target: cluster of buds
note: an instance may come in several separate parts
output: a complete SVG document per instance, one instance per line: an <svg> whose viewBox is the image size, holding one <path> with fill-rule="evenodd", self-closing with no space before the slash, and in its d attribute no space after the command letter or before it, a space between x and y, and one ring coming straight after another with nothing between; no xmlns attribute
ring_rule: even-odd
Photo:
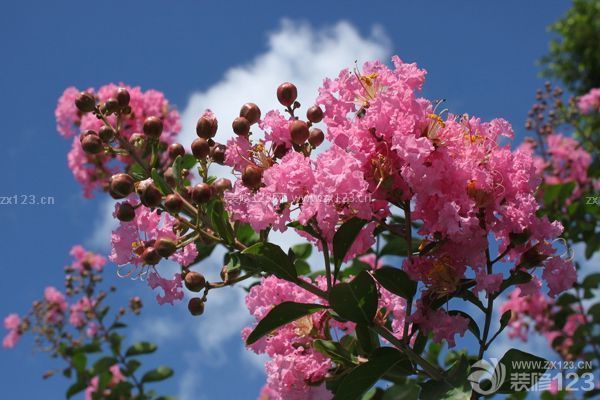
<svg viewBox="0 0 600 400"><path fill-rule="evenodd" d="M563 90L560 86L553 87L550 82L546 82L543 89L538 89L536 93L536 101L528 113L528 117L525 123L525 129L536 132L537 135L546 136L552 134L556 126L577 116L576 97L570 96L566 105L563 99Z"/></svg>

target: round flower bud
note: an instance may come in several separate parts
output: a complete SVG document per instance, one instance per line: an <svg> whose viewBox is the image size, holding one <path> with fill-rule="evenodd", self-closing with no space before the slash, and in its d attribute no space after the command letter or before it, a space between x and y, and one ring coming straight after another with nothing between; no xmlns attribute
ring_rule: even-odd
<svg viewBox="0 0 600 400"><path fill-rule="evenodd" d="M80 140L82 148L86 153L91 154L97 154L101 152L104 148L103 144L100 138L96 133L92 131L93 133L89 133L81 136Z"/></svg>
<svg viewBox="0 0 600 400"><path fill-rule="evenodd" d="M220 165L224 165L225 159L226 146L221 144L216 143L210 150L210 155L213 161L218 164Z"/></svg>
<svg viewBox="0 0 600 400"><path fill-rule="evenodd" d="M109 143L110 142L114 139L115 135L115 132L110 126L104 125L99 129L98 135L103 142Z"/></svg>
<svg viewBox="0 0 600 400"><path fill-rule="evenodd" d="M196 133L200 138L209 139L212 137L214 137L217 132L218 127L218 123L217 119L213 116L203 116L199 118L196 127Z"/></svg>
<svg viewBox="0 0 600 400"><path fill-rule="evenodd" d="M120 203L116 211L116 216L120 221L127 222L132 221L135 217L135 209L130 203L126 202L121 204Z"/></svg>
<svg viewBox="0 0 600 400"><path fill-rule="evenodd" d="M159 255L162 257L167 258L174 254L177 249L177 245L173 240L165 238L161 238L155 242L154 247Z"/></svg>
<svg viewBox="0 0 600 400"><path fill-rule="evenodd" d="M213 190L211 186L205 183L202 183L195 186L192 190L191 196L193 201L197 203L207 203L210 199L213 193Z"/></svg>
<svg viewBox="0 0 600 400"><path fill-rule="evenodd" d="M129 144L132 146L136 148L141 148L144 146L145 142L145 138L143 134L139 133L134 133L130 136L129 140Z"/></svg>
<svg viewBox="0 0 600 400"><path fill-rule="evenodd" d="M141 257L144 262L145 263L149 265L155 265L159 263L161 259L161 257L158 253L154 247L148 246L150 247L146 247L142 253Z"/></svg>
<svg viewBox="0 0 600 400"><path fill-rule="evenodd" d="M201 274L197 272L191 271L185 275L184 282L187 289L194 292L199 292L205 287L206 281L205 277Z"/></svg>
<svg viewBox="0 0 600 400"><path fill-rule="evenodd" d="M164 204L166 209L170 212L173 213L177 213L182 210L184 202L178 194L170 194L166 196Z"/></svg>
<svg viewBox="0 0 600 400"><path fill-rule="evenodd" d="M256 123L260 120L261 114L261 110L256 104L252 103L245 103L241 108L239 116L244 118L252 125Z"/></svg>
<svg viewBox="0 0 600 400"><path fill-rule="evenodd" d="M253 165L248 165L244 170L242 174L242 181L245 186L251 189L258 189L261 184L263 171L260 167Z"/></svg>
<svg viewBox="0 0 600 400"><path fill-rule="evenodd" d="M156 207L161 204L162 198L162 194L155 184L152 182L145 181L140 183L138 190L141 202L146 206L152 208Z"/></svg>
<svg viewBox="0 0 600 400"><path fill-rule="evenodd" d="M144 122L143 129L144 134L151 137L158 138L161 134L163 130L163 123L161 119L155 116L147 117Z"/></svg>
<svg viewBox="0 0 600 400"><path fill-rule="evenodd" d="M185 150L183 146L179 143L172 143L168 148L168 153L169 157L171 160L175 160L178 156L184 156L185 154Z"/></svg>
<svg viewBox="0 0 600 400"><path fill-rule="evenodd" d="M112 197L116 199L121 199L126 197L134 191L134 181L132 177L124 173L119 173L114 175L110 178L109 187L109 191Z"/></svg>
<svg viewBox="0 0 600 400"><path fill-rule="evenodd" d="M292 142L297 145L302 145L309 137L309 128L305 121L295 120L290 124L290 133Z"/></svg>
<svg viewBox="0 0 600 400"><path fill-rule="evenodd" d="M283 106L288 107L293 104L297 97L297 89L295 85L291 83L287 82L280 85L277 89L277 96L278 100Z"/></svg>
<svg viewBox="0 0 600 400"><path fill-rule="evenodd" d="M318 147L319 145L323 143L324 139L324 134L322 130L318 128L311 128L309 133L309 137L308 140L311 146L314 148Z"/></svg>
<svg viewBox="0 0 600 400"><path fill-rule="evenodd" d="M235 134L243 136L247 136L250 131L250 124L249 122L246 118L242 117L238 117L233 121L232 126L233 130Z"/></svg>
<svg viewBox="0 0 600 400"><path fill-rule="evenodd" d="M207 140L203 138L198 138L193 141L191 146L192 154L198 159L203 159L207 157L210 153L210 146Z"/></svg>
<svg viewBox="0 0 600 400"><path fill-rule="evenodd" d="M116 98L110 98L106 100L105 105L106 112L107 114L111 114L117 112L119 109L119 104Z"/></svg>
<svg viewBox="0 0 600 400"><path fill-rule="evenodd" d="M172 167L170 167L166 169L164 173L164 178L167 184L172 187L175 187L177 184Z"/></svg>
<svg viewBox="0 0 600 400"><path fill-rule="evenodd" d="M193 298L189 300L188 307L189 312L194 316L199 316L203 314L204 310L204 302L199 298Z"/></svg>
<svg viewBox="0 0 600 400"><path fill-rule="evenodd" d="M222 194L226 191L232 189L232 183L229 179L225 178L218 178L213 184L214 189L219 193Z"/></svg>
<svg viewBox="0 0 600 400"><path fill-rule="evenodd" d="M95 108L96 102L95 98L92 94L85 92L81 92L76 99L75 102L77 109L83 113L92 112Z"/></svg>
<svg viewBox="0 0 600 400"><path fill-rule="evenodd" d="M129 105L130 99L130 95L127 89L120 87L117 91L116 98L119 106L121 107L125 107Z"/></svg>
<svg viewBox="0 0 600 400"><path fill-rule="evenodd" d="M313 123L317 123L321 121L322 120L324 115L323 110L317 105L316 105L309 107L306 114L309 121Z"/></svg>
<svg viewBox="0 0 600 400"><path fill-rule="evenodd" d="M281 144L276 145L274 149L274 157L280 159L287 154L288 150L289 150L285 144L281 143Z"/></svg>

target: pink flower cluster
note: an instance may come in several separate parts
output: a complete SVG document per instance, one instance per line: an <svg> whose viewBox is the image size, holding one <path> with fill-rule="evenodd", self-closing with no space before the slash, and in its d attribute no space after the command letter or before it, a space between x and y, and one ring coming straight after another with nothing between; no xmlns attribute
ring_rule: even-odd
<svg viewBox="0 0 600 400"><path fill-rule="evenodd" d="M353 333L354 323L341 323L329 318L326 311L321 311L281 327L272 333L248 347L258 354L265 353L272 359L266 363L267 384L263 391L269 400L296 399L328 399L333 396L327 391L323 382L333 365L330 359L315 350L312 344L315 339L325 339L331 334L327 330L332 329L342 334ZM253 286L246 298L246 304L252 316L258 321L263 319L275 305L288 301L303 303L323 304L322 299L290 282L272 276L262 279L260 285ZM392 294L380 287L379 316L390 321L393 332L398 338L402 338L406 307L405 300ZM326 279L321 276L316 279L316 285L322 289L326 289ZM374 267L374 257L365 256L360 259ZM242 336L245 340L252 331L251 326L242 330Z"/></svg>
<svg viewBox="0 0 600 400"><path fill-rule="evenodd" d="M75 100L80 92L78 88L68 87L59 99L55 113L58 133L66 139L74 137L71 150L68 155L68 164L76 179L83 187L85 197L90 198L94 189L104 189L110 176L118 171L118 165L112 156L102 153L95 155L86 154L81 147L78 133L90 130L98 131L104 123L92 113L81 114L75 105ZM115 98L118 87L125 87L130 95L129 105L131 112L122 118L120 134L126 141L135 133L142 132L145 119L151 116L161 117L164 126L161 141L167 144L171 144L181 129L179 112L172 108L162 92L154 90L142 91L140 87L132 87L122 84L118 86L114 84L107 84L96 90L90 88L86 91L92 94L101 102L105 102L111 98ZM115 158L124 163L129 163L128 157L119 155ZM113 115L108 117L111 124L116 127L116 117Z"/></svg>
<svg viewBox="0 0 600 400"><path fill-rule="evenodd" d="M126 380L125 376L122 373L118 364L116 364L108 368L111 374L111 378L107 385L108 390L118 384L118 383ZM85 390L85 400L94 400L94 394L98 391L99 383L99 378L100 377L96 376L91 379L90 384ZM108 395L109 393L104 394Z"/></svg>
<svg viewBox="0 0 600 400"><path fill-rule="evenodd" d="M175 275L171 280L159 276L157 272L149 272L151 267L144 266L141 256L144 248L151 245L160 239L168 239L176 241L178 237L175 232L176 220L170 214L140 206L135 209L135 218L128 222L121 221L117 229L113 231L111 240L112 248L109 259L120 267L129 264L141 267L143 273L139 275L144 277L149 271L148 284L153 288L161 287L164 292L163 296L157 295L158 304L172 303L183 298L182 283L180 274ZM191 243L176 251L169 259L182 265L186 266L192 263L198 255L195 244ZM115 204L115 214L119 206L125 202ZM129 204L135 205L132 200L128 200ZM131 270L130 274L135 273Z"/></svg>
<svg viewBox="0 0 600 400"><path fill-rule="evenodd" d="M600 88L592 88L588 93L584 95L579 98L577 103L581 113L585 114L589 114L593 112L597 112L600 111Z"/></svg>
<svg viewBox="0 0 600 400"><path fill-rule="evenodd" d="M3 347L7 348L11 348L15 346L18 342L21 336L20 327L21 323L21 319L18 315L13 313L4 318L4 326L8 331L7 335L3 338Z"/></svg>
<svg viewBox="0 0 600 400"><path fill-rule="evenodd" d="M564 326L560 329L555 328L555 318L553 314L559 310L552 299L539 291L539 282L533 284L521 285L511 292L507 301L502 304L501 313L511 310L512 314L509 324L509 338L518 338L527 342L529 331L533 329L545 337L550 345L566 359L571 359L574 355L569 351L574 342L573 337L578 327L586 323L586 316L579 310L568 316Z"/></svg>

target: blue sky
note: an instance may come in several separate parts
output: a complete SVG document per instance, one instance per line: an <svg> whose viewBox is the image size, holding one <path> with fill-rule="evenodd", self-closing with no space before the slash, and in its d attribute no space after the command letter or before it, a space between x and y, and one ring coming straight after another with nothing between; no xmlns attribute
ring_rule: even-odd
<svg viewBox="0 0 600 400"><path fill-rule="evenodd" d="M349 67L355 58L395 54L407 61L415 61L429 72L424 94L431 98L446 98L451 112L476 114L484 118L503 117L512 122L519 136L536 89L542 85L535 62L547 49L549 38L546 28L569 8L569 1L435 2L344 1L262 2L197 2L121 1L106 1L91 5L73 1L47 2L5 2L0 13L0 52L2 56L0 80L0 112L4 142L0 150L1 196L21 195L54 196L54 206L0 205L1 274L0 287L0 315L24 311L49 283L62 288L62 268L68 261L68 250L76 242L100 247L107 205L101 199L85 201L65 162L69 144L56 134L53 114L57 98L68 85L85 88L119 81L161 90L182 112L185 120L193 120L210 101L227 116L229 99L234 99L232 111L244 101L274 95L275 78L299 80L301 96L314 97L314 72L336 70L341 60ZM121 301L134 294L141 294L148 305L133 331L134 336L160 342L158 354L148 359L173 365L178 373L161 391L201 399L254 399L264 379L256 361L243 354L238 334L218 329L218 324L231 325L243 318L239 293L213 301L218 311L199 319L190 319L184 305L157 307L147 286L117 279L108 265L106 281L119 287ZM0 384L7 399L61 398L67 385L61 377L42 383L41 374L56 364L30 351L31 342L25 339L15 351L0 351ZM253 84L266 83L256 91L249 76L263 76ZM251 99L237 98L248 93L258 93ZM183 139L191 139L188 128Z"/></svg>

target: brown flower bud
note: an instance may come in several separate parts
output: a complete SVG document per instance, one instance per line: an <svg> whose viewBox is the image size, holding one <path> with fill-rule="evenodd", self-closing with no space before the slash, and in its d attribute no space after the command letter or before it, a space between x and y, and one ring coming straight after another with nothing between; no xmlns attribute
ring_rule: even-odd
<svg viewBox="0 0 600 400"><path fill-rule="evenodd" d="M134 181L132 177L124 173L119 173L114 175L110 178L109 187L109 191L112 197L116 199L121 199L126 197L134 191Z"/></svg>
<svg viewBox="0 0 600 400"><path fill-rule="evenodd" d="M123 87L119 87L117 91L116 98L119 106L121 107L125 107L129 105L130 99L130 95L128 91L128 90Z"/></svg>
<svg viewBox="0 0 600 400"><path fill-rule="evenodd" d="M203 138L198 138L193 141L191 146L192 154L198 159L203 159L207 157L210 153L210 146L207 140Z"/></svg>
<svg viewBox="0 0 600 400"><path fill-rule="evenodd" d="M102 142L99 136L93 131L88 131L80 137L81 144L82 148L86 153L91 154L97 154L101 152L104 147Z"/></svg>
<svg viewBox="0 0 600 400"><path fill-rule="evenodd" d="M283 106L288 107L292 105L295 101L297 97L297 89L295 85L291 83L287 82L280 85L277 89L277 96L278 100Z"/></svg>
<svg viewBox="0 0 600 400"><path fill-rule="evenodd" d="M172 167L170 167L166 169L164 173L164 178L167 184L172 187L175 187L177 183L176 181Z"/></svg>
<svg viewBox="0 0 600 400"><path fill-rule="evenodd" d="M174 254L177 249L177 245L173 240L165 238L161 238L155 242L154 247L159 255L162 257L167 258Z"/></svg>
<svg viewBox="0 0 600 400"><path fill-rule="evenodd" d="M161 259L161 257L153 246L149 246L144 249L144 250L141 256L141 257L144 262L145 263L149 265L155 265L159 263Z"/></svg>
<svg viewBox="0 0 600 400"><path fill-rule="evenodd" d="M242 117L239 117L235 118L232 124L232 128L235 134L243 136L247 136L250 131L250 124L248 120L246 118Z"/></svg>
<svg viewBox="0 0 600 400"><path fill-rule="evenodd" d="M96 101L94 96L90 93L85 92L81 92L75 100L75 104L79 111L83 113L91 112L95 109Z"/></svg>
<svg viewBox="0 0 600 400"><path fill-rule="evenodd" d="M214 136L217 132L218 128L218 123L217 119L213 116L203 116L199 118L196 127L196 132L199 137L207 140Z"/></svg>
<svg viewBox="0 0 600 400"><path fill-rule="evenodd" d="M314 148L318 147L319 145L323 143L324 139L324 134L322 130L318 128L311 128L308 140L311 146Z"/></svg>
<svg viewBox="0 0 600 400"><path fill-rule="evenodd" d="M220 165L224 165L225 158L226 146L225 145L216 143L210 150L210 155L213 161L216 163Z"/></svg>
<svg viewBox="0 0 600 400"><path fill-rule="evenodd" d="M261 111L259 107L255 104L250 102L244 104L241 108L239 116L244 118L252 125L256 123L260 120L261 115Z"/></svg>
<svg viewBox="0 0 600 400"><path fill-rule="evenodd" d="M322 120L324 115L323 110L317 105L315 105L308 108L307 113L307 118L310 122L314 123L318 123Z"/></svg>
<svg viewBox="0 0 600 400"><path fill-rule="evenodd" d="M260 167L253 165L248 165L244 170L242 174L242 181L245 186L252 189L258 189L261 184L263 171Z"/></svg>
<svg viewBox="0 0 600 400"><path fill-rule="evenodd" d="M145 135L156 138L160 137L163 130L163 123L161 119L154 116L146 118L143 127L143 131Z"/></svg>
<svg viewBox="0 0 600 400"><path fill-rule="evenodd" d="M192 190L191 196L193 201L197 203L207 203L210 199L213 193L213 190L211 186L205 183L202 183L195 186Z"/></svg>
<svg viewBox="0 0 600 400"><path fill-rule="evenodd" d="M115 136L115 132L110 126L104 125L99 130L98 134L99 136L102 141L107 143L113 140Z"/></svg>
<svg viewBox="0 0 600 400"><path fill-rule="evenodd" d="M140 133L134 133L130 136L129 141L130 145L136 148L142 148L145 144L145 140L146 142L144 135Z"/></svg>
<svg viewBox="0 0 600 400"><path fill-rule="evenodd" d="M193 298L189 300L188 307L189 312L194 316L199 316L203 314L204 310L204 302L199 298Z"/></svg>
<svg viewBox="0 0 600 400"><path fill-rule="evenodd" d="M191 271L185 275L184 282L187 289L194 292L199 292L205 287L206 281L205 277L201 274L197 272Z"/></svg>
<svg viewBox="0 0 600 400"><path fill-rule="evenodd" d="M171 160L175 160L178 156L184 156L185 154L185 150L183 146L179 143L172 143L168 148L168 153L169 157Z"/></svg>
<svg viewBox="0 0 600 400"><path fill-rule="evenodd" d="M229 179L223 178L218 178L213 184L213 186L217 193L222 194L226 191L232 189L232 183Z"/></svg>
<svg viewBox="0 0 600 400"><path fill-rule="evenodd" d="M121 203L118 207L116 211L116 216L120 221L127 222L132 221L135 217L135 209L130 203L126 202L125 203Z"/></svg>
<svg viewBox="0 0 600 400"><path fill-rule="evenodd" d="M227 265L223 266L220 272L220 276L223 282L228 282L237 278L240 276L240 270L239 268L229 269Z"/></svg>
<svg viewBox="0 0 600 400"><path fill-rule="evenodd" d="M105 105L106 112L107 114L111 114L117 112L119 109L119 104L116 98L110 98L106 100Z"/></svg>
<svg viewBox="0 0 600 400"><path fill-rule="evenodd" d="M302 145L309 137L309 128L305 121L295 120L290 125L290 132L291 138L293 143L297 145Z"/></svg>
<svg viewBox="0 0 600 400"><path fill-rule="evenodd" d="M170 194L166 196L164 205L167 210L172 213L177 213L182 210L184 202L178 194Z"/></svg>
<svg viewBox="0 0 600 400"><path fill-rule="evenodd" d="M138 193L140 197L141 202L146 206L152 208L156 207L161 204L162 198L162 194L158 188L153 182L148 181L144 181L140 183L138 189Z"/></svg>

